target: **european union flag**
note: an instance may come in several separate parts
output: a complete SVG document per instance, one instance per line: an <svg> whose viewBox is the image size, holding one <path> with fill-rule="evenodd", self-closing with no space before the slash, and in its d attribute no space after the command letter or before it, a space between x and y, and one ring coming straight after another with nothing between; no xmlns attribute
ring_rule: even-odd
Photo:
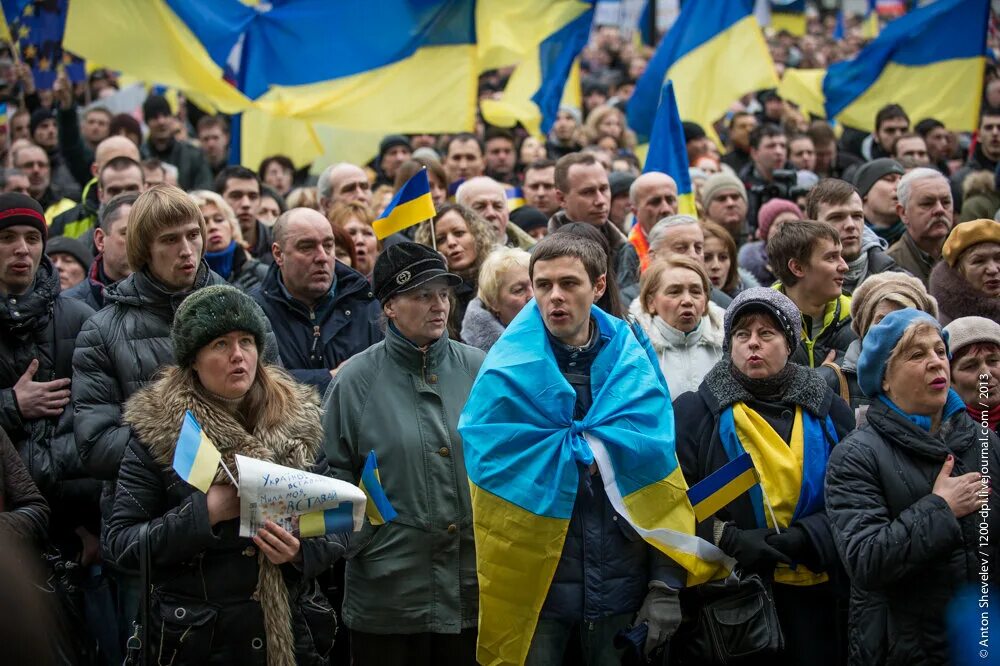
<svg viewBox="0 0 1000 666"><path fill-rule="evenodd" d="M397 514L388 499L381 484L375 452L373 449L369 454L364 466L359 484L359 488L369 497L366 506L366 514L373 525L380 525L395 519Z"/></svg>
<svg viewBox="0 0 1000 666"><path fill-rule="evenodd" d="M693 507L697 521L703 522L759 482L749 453L744 453L717 470L688 490L688 497Z"/></svg>
<svg viewBox="0 0 1000 666"><path fill-rule="evenodd" d="M190 411L186 411L180 432L176 443L172 466L179 476L185 481L203 492L207 493L215 477L221 458L221 454L204 432L197 420Z"/></svg>
<svg viewBox="0 0 1000 666"><path fill-rule="evenodd" d="M83 61L72 54L63 50L63 40L68 4L68 0L37 0L33 2L18 0L9 3L4 0L4 12L12 38L16 43L22 59L32 67L36 86L40 89L51 89L61 66L71 81L78 82L87 80Z"/></svg>
<svg viewBox="0 0 1000 666"><path fill-rule="evenodd" d="M421 169L406 182L394 196L381 215L372 225L377 237L382 239L425 220L433 218L436 212L430 190L429 180L425 169Z"/></svg>
<svg viewBox="0 0 1000 666"><path fill-rule="evenodd" d="M881 107L891 102L900 104L912 118L935 117L952 130L969 131L976 129L986 61L990 0L939 0L923 6L892 22L852 60L831 64L822 83L827 117L857 128L874 130L874 118Z"/></svg>

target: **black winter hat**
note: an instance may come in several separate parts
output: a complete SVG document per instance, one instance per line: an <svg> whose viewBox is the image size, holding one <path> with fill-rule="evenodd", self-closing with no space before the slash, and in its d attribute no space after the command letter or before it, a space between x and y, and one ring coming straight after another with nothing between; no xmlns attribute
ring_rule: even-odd
<svg viewBox="0 0 1000 666"><path fill-rule="evenodd" d="M19 225L26 225L36 228L42 234L43 242L47 239L48 229L43 210L36 200L26 195L15 192L0 193L0 230Z"/></svg>
<svg viewBox="0 0 1000 666"><path fill-rule="evenodd" d="M33 136L37 128L48 119L56 120L56 112L54 108L43 108L45 107L37 109L31 113L29 124L30 124L30 131Z"/></svg>
<svg viewBox="0 0 1000 666"><path fill-rule="evenodd" d="M83 267L85 271L89 268L93 260L93 256L84 244L78 239L65 236L54 236L46 245L45 252L50 258L55 254L67 254L73 257Z"/></svg>
<svg viewBox="0 0 1000 666"><path fill-rule="evenodd" d="M236 288L228 285L215 285L198 289L186 298L176 312L171 332L175 359L179 367L187 367L191 365L200 349L216 338L234 331L246 331L254 336L258 354L262 354L267 330L267 321L264 312L254 300Z"/></svg>
<svg viewBox="0 0 1000 666"><path fill-rule="evenodd" d="M905 170L900 163L890 158L878 158L867 163L858 168L854 177L854 184L859 193L862 198L866 196L876 182L887 175L894 174L905 175Z"/></svg>
<svg viewBox="0 0 1000 666"><path fill-rule="evenodd" d="M547 226L548 222L548 218L538 209L532 206L521 206L510 213L509 219L525 232L529 232L534 229Z"/></svg>
<svg viewBox="0 0 1000 666"><path fill-rule="evenodd" d="M450 286L457 286L462 283L461 277L449 272L441 255L432 249L423 245L411 242L400 242L389 247L380 254L376 262L373 273L374 293L382 305L394 295L414 289L436 278L444 278Z"/></svg>
<svg viewBox="0 0 1000 666"><path fill-rule="evenodd" d="M609 185L611 197L614 198L623 195L628 195L631 187L636 178L627 172L616 171L609 174Z"/></svg>
<svg viewBox="0 0 1000 666"><path fill-rule="evenodd" d="M683 131L685 139L685 143L689 143L692 141L702 139L707 137L705 130L697 123L690 121L683 121L682 123Z"/></svg>
<svg viewBox="0 0 1000 666"><path fill-rule="evenodd" d="M379 158L383 157L391 148L399 146L404 146L412 152L412 146L407 137L397 134L391 134L384 137L380 143L379 150Z"/></svg>
<svg viewBox="0 0 1000 666"><path fill-rule="evenodd" d="M169 116L173 115L169 103L165 97L161 95L150 95L143 104L143 118L147 123L154 118L165 115Z"/></svg>

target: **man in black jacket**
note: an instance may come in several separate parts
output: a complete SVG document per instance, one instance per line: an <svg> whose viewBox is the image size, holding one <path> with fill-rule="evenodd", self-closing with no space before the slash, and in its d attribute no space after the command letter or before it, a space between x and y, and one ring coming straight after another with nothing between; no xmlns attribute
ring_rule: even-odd
<svg viewBox="0 0 1000 666"><path fill-rule="evenodd" d="M295 208L281 215L275 223L273 250L275 261L263 282L249 294L262 306L274 328L283 364L296 379L316 386L322 394L339 367L352 356L384 338L378 324L381 308L364 276L335 260L334 237L330 224L322 214L308 208Z"/></svg>
<svg viewBox="0 0 1000 666"><path fill-rule="evenodd" d="M96 311L102 309L106 303L105 294L107 288L129 276L132 272L128 262L126 244L129 212L140 194L129 192L115 197L100 207L98 228L94 231L93 241L98 253L91 265L84 281L65 292L66 297L81 299Z"/></svg>
<svg viewBox="0 0 1000 666"><path fill-rule="evenodd" d="M162 95L150 95L143 104L144 119L149 128L149 138L141 148L143 158L154 157L178 167L178 186L187 191L198 189L210 189L212 185L212 174L208 163L200 149L190 143L177 140L174 135L175 121L168 102Z"/></svg>
<svg viewBox="0 0 1000 666"><path fill-rule="evenodd" d="M236 214L244 241L248 244L250 254L263 263L270 264L274 261L271 248L273 238L272 231L258 219L261 199L261 184L258 176L254 171L242 166L228 166L221 170L214 182L214 191L224 198Z"/></svg>

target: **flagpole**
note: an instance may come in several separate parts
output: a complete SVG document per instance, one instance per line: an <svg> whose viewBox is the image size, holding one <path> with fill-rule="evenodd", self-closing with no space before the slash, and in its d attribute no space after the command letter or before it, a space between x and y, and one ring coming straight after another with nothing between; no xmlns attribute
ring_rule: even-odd
<svg viewBox="0 0 1000 666"><path fill-rule="evenodd" d="M772 523L777 534L781 534L780 528L776 519L773 509L772 505L769 500L765 489L763 483L760 483L759 486L761 490L763 500L768 510L772 520Z"/></svg>
<svg viewBox="0 0 1000 666"><path fill-rule="evenodd" d="M220 463L226 474L229 478L234 486L238 489L239 488L239 484L231 471L222 458L220 459Z"/></svg>
<svg viewBox="0 0 1000 666"><path fill-rule="evenodd" d="M435 227L434 216L431 219L431 234L432 246L435 252L437 252ZM422 170L426 172L427 167L423 165ZM435 210L435 218L436 216L436 208Z"/></svg>

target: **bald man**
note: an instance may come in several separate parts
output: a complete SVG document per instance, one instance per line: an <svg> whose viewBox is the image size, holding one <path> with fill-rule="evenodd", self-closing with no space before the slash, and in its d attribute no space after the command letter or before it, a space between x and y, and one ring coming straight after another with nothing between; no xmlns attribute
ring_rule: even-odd
<svg viewBox="0 0 1000 666"><path fill-rule="evenodd" d="M327 167L318 178L317 187L321 209L327 216L337 203L357 201L367 206L371 205L371 183L365 171L356 165L348 163L340 163Z"/></svg>
<svg viewBox="0 0 1000 666"><path fill-rule="evenodd" d="M649 249L648 236L653 227L661 220L676 214L678 206L678 189L673 177L659 172L648 172L636 178L629 190L629 201L631 211L636 218L636 222L629 234L629 240L636 249L640 259L640 269L644 271L649 264Z"/></svg>
<svg viewBox="0 0 1000 666"><path fill-rule="evenodd" d="M495 233L498 244L529 250L535 243L534 239L523 231L516 225L509 225L509 208L507 203L505 186L490 177L481 176L471 178L463 183L456 192L456 202L476 212L488 222Z"/></svg>
<svg viewBox="0 0 1000 666"><path fill-rule="evenodd" d="M308 208L294 208L280 215L275 223L272 250L274 262L263 282L250 293L263 309L273 326L284 368L300 382L315 385L321 395L342 363L383 338L380 322L381 309L366 278L346 265L335 260L335 238L329 222L323 214Z"/></svg>
<svg viewBox="0 0 1000 666"><path fill-rule="evenodd" d="M94 152L94 158L89 170L91 179L84 188L81 203L55 217L49 231L50 238L62 235L80 239L93 251L91 246L93 231L97 227L98 218L97 214L102 201L98 178L104 167L117 158L124 157L138 164L140 160L139 148L130 140L123 136L111 136L100 142ZM139 168L139 178L143 173Z"/></svg>

